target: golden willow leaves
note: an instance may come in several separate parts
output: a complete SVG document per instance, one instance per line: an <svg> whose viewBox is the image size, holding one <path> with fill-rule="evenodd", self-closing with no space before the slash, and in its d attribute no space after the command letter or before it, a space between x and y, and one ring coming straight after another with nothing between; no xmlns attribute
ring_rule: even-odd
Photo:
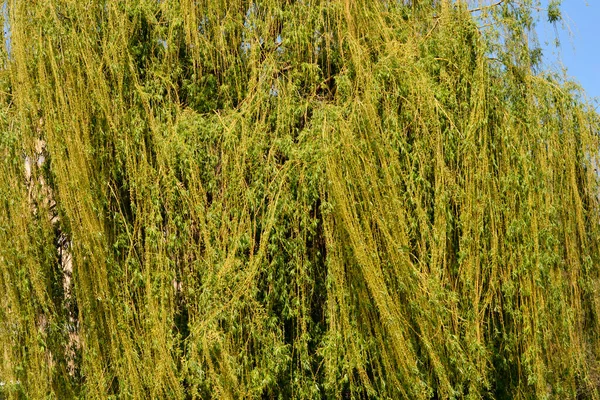
<svg viewBox="0 0 600 400"><path fill-rule="evenodd" d="M600 251L597 165L599 118L573 84L539 70L539 50L535 48L533 2L337 1L11 0L5 7L11 39L2 51L1 91L0 256L0 397L15 398L466 398L598 398L600 394Z"/></svg>

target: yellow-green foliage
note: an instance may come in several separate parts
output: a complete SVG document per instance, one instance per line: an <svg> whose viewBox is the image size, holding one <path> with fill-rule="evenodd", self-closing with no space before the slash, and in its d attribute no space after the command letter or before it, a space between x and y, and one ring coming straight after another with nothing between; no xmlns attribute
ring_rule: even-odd
<svg viewBox="0 0 600 400"><path fill-rule="evenodd" d="M307 0L9 0L4 8L11 37L2 51L0 130L0 397L37 399L258 398L422 399L427 398L600 398L600 251L597 161L600 120L575 85L540 70L533 32L533 0L495 2ZM58 250L72 254L72 280L67 279L65 263ZM26 178L25 163L31 163L31 178Z"/></svg>

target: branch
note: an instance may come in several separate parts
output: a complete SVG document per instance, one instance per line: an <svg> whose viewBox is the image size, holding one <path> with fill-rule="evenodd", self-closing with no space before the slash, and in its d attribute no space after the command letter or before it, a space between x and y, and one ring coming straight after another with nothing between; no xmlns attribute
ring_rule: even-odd
<svg viewBox="0 0 600 400"><path fill-rule="evenodd" d="M486 6L483 6L468 10L468 12L472 13L476 12L481 11L495 7L502 4L506 0L498 0L497 2ZM433 19L439 19L440 17L439 15L435 15L434 14Z"/></svg>
<svg viewBox="0 0 600 400"><path fill-rule="evenodd" d="M469 10L471 13L480 11L491 8L495 7L503 3L506 0L500 0L495 3L487 6L478 7L474 9Z"/></svg>

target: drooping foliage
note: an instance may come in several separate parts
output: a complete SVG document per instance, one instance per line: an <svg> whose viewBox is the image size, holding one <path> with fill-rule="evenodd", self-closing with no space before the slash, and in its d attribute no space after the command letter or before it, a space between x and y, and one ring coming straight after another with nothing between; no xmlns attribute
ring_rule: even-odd
<svg viewBox="0 0 600 400"><path fill-rule="evenodd" d="M10 39L3 47L0 77L0 397L23 398L356 399L491 398L600 398L600 214L596 173L600 119L575 85L543 70L533 31L536 5L532 0L490 2L303 0L9 0L4 8ZM557 2L553 1L546 17L555 22L561 16Z"/></svg>

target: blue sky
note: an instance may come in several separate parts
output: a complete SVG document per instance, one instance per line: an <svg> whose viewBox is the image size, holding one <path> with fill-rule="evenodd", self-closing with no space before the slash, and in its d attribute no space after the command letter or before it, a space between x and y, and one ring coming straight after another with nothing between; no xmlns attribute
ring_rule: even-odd
<svg viewBox="0 0 600 400"><path fill-rule="evenodd" d="M590 98L596 97L600 101L600 0L563 0L562 9L563 23L557 25L556 29L547 22L546 16L542 15L537 29L541 45L544 49L545 69L559 69L564 66L567 70L567 75L581 84ZM553 43L557 32L560 43L560 48L556 48Z"/></svg>

